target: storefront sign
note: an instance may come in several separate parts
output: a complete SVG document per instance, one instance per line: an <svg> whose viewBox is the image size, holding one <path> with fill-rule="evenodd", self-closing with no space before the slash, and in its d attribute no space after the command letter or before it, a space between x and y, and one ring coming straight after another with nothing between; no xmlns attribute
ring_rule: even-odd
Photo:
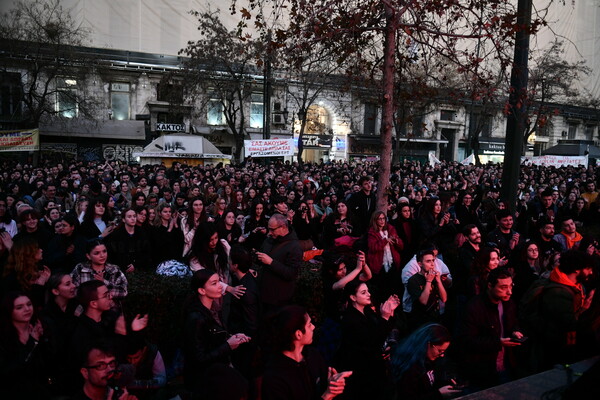
<svg viewBox="0 0 600 400"><path fill-rule="evenodd" d="M257 157L290 156L294 155L294 143L293 139L271 139L269 140L245 140L244 143L246 156Z"/></svg>
<svg viewBox="0 0 600 400"><path fill-rule="evenodd" d="M325 135L303 135L302 140L303 147L307 149L314 148L330 148L332 144L332 137Z"/></svg>
<svg viewBox="0 0 600 400"><path fill-rule="evenodd" d="M587 168L588 166L588 156L566 156L548 155L543 156L533 157L522 157L521 162L529 164L538 165L553 166L558 168L562 166L577 166L582 165Z"/></svg>
<svg viewBox="0 0 600 400"><path fill-rule="evenodd" d="M0 152L30 151L35 151L39 150L39 129L34 129L30 130L22 130L0 131Z"/></svg>
<svg viewBox="0 0 600 400"><path fill-rule="evenodd" d="M156 124L156 131L173 132L185 132L186 128L184 124L159 123Z"/></svg>

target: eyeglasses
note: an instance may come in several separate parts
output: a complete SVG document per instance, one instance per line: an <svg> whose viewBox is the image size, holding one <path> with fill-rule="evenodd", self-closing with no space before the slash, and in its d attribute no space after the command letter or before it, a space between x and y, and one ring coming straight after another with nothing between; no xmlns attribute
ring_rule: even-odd
<svg viewBox="0 0 600 400"><path fill-rule="evenodd" d="M446 350L447 349L441 349L435 345L433 344L430 345L437 351L440 356L443 356L445 354Z"/></svg>
<svg viewBox="0 0 600 400"><path fill-rule="evenodd" d="M96 365L91 366L87 366L84 368L91 369L95 369L99 371L103 371L107 369L107 367L110 367L111 369L115 369L117 365L117 361L115 360L112 361L108 363L101 362Z"/></svg>
<svg viewBox="0 0 600 400"><path fill-rule="evenodd" d="M269 227L268 226L268 231L271 232L273 232L282 227L284 225L280 225L278 226L273 228Z"/></svg>

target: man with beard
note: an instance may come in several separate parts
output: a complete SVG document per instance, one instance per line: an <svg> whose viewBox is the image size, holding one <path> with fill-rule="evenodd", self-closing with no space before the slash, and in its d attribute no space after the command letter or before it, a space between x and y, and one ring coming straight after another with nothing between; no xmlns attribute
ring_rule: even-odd
<svg viewBox="0 0 600 400"><path fill-rule="evenodd" d="M508 258L513 249L524 242L524 238L519 233L513 229L514 220L510 210L506 209L497 211L496 216L498 227L490 232L487 237L487 242L495 243L500 252L500 257L508 260ZM504 265L502 262L500 266Z"/></svg>
<svg viewBox="0 0 600 400"><path fill-rule="evenodd" d="M462 329L465 359L465 371L474 389L482 389L500 384L509 381L512 366L510 361L515 359L509 356L509 352L512 347L519 346L523 335L517 328L517 314L515 304L511 301L513 282L510 273L504 268L498 268L491 271L488 277L486 292L476 296L469 301Z"/></svg>
<svg viewBox="0 0 600 400"><path fill-rule="evenodd" d="M558 242L562 247L563 251L568 250L574 248L576 249L583 238L581 234L577 232L577 228L574 221L572 217L566 215L561 222L562 228L561 232L554 236L554 240Z"/></svg>
<svg viewBox="0 0 600 400"><path fill-rule="evenodd" d="M577 333L578 321L581 314L590 307L596 289L586 292L583 285L592 274L592 261L587 254L574 250L569 250L561 255L559 266L552 271L548 281L540 280L529 289L530 293L538 293L537 306L539 310L539 318L536 322L535 339L532 360L540 363L533 368L541 371L551 368L558 363L569 363L574 361L575 349L577 342ZM524 297L524 303L529 298L526 293Z"/></svg>
<svg viewBox="0 0 600 400"><path fill-rule="evenodd" d="M536 243L538 244L540 256L540 260L547 260L553 253L562 251L562 245L555 240L554 239L555 233L555 229L554 225L552 221L546 217L542 217L538 222L539 235L536 239Z"/></svg>

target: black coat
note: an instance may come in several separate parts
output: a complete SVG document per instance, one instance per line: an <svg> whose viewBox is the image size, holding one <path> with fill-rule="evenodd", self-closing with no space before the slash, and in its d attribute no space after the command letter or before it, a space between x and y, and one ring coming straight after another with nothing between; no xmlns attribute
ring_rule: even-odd
<svg viewBox="0 0 600 400"><path fill-rule="evenodd" d="M230 357L232 350L227 341L229 335L225 329L213 316L211 312L200 301L197 297L194 297L188 307L186 320L184 330L184 354L185 358L184 375L184 381L187 388L194 392L199 392L202 388L203 379L209 367L218 363L226 365L230 363Z"/></svg>
<svg viewBox="0 0 600 400"><path fill-rule="evenodd" d="M497 379L496 362L498 355L502 348L500 337L511 337L513 332L517 329L517 313L515 304L510 300L503 303L503 317L502 332L499 316L498 305L491 302L487 293L482 293L469 301L462 327L462 335L465 363L465 371L474 385L486 387L495 384ZM510 359L509 348L505 348L505 361ZM505 366L510 367L510 363Z"/></svg>
<svg viewBox="0 0 600 400"><path fill-rule="evenodd" d="M107 237L106 243L109 257L108 261L113 264L118 265L124 272L129 264L133 264L136 269L143 270L153 269L157 266L152 264L152 246L148 236L142 228L136 226L133 235L129 235L123 226Z"/></svg>
<svg viewBox="0 0 600 400"><path fill-rule="evenodd" d="M260 291L263 303L270 305L277 306L285 305L289 303L293 297L297 275L303 260L303 253L296 235L293 231L286 235L275 239L268 237L263 244L261 252L265 253L273 259L271 265L264 265L260 271L259 284Z"/></svg>

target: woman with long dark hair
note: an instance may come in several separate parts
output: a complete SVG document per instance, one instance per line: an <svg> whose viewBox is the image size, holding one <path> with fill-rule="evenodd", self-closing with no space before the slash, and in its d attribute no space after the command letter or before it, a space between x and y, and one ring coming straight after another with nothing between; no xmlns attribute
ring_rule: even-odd
<svg viewBox="0 0 600 400"><path fill-rule="evenodd" d="M191 391L195 396L199 396L207 385L206 377L212 367L230 365L231 361L230 357L232 352L242 344L249 342L251 338L241 333L230 335L221 323L219 318L215 318L213 311L213 303L221 298L223 294L218 273L208 269L201 269L194 272L191 283L192 294L186 308L186 320L184 330L184 355L186 360L184 370L184 380L186 388Z"/></svg>
<svg viewBox="0 0 600 400"><path fill-rule="evenodd" d="M191 199L189 204L191 204L190 210L187 216L182 218L181 225L182 231L184 235L185 244L184 245L183 256L188 255L191 249L192 241L198 225L208 220L208 215L202 197L196 197Z"/></svg>
<svg viewBox="0 0 600 400"><path fill-rule="evenodd" d="M250 215L248 216L244 225L244 235L247 236L244 245L249 249L260 249L267 236L267 230L268 220L265 213L265 205L260 201L255 201L250 208Z"/></svg>
<svg viewBox="0 0 600 400"><path fill-rule="evenodd" d="M356 279L346 284L344 291L348 302L346 310L343 315L341 324L342 330L342 339L339 351L339 370L353 371L352 377L348 378L344 398L352 399L381 398L385 392L387 381L386 367L384 359L384 352L386 339L393 328L393 318L395 310L400 305L400 299L394 295L390 296L381 306L378 312L374 311L368 286L365 282Z"/></svg>
<svg viewBox="0 0 600 400"><path fill-rule="evenodd" d="M13 399L38 399L47 398L48 390L49 366L50 358L48 345L42 324L35 315L35 311L32 301L26 293L18 291L13 291L6 294L2 300L0 314L0 382L3 397Z"/></svg>
<svg viewBox="0 0 600 400"><path fill-rule="evenodd" d="M443 358L450 344L451 335L444 326L437 324L430 324L422 327L415 331L393 350L391 358L391 369L393 378L396 384L398 398L405 400L439 400L459 392L452 389L451 382L442 382L435 364L438 359Z"/></svg>
<svg viewBox="0 0 600 400"><path fill-rule="evenodd" d="M339 200L335 209L335 210L331 215L327 216L323 224L323 244L326 249L334 245L335 241L340 238L345 237L349 238L348 244L349 242L355 239L353 234L355 225L354 219L349 209L345 200Z"/></svg>
<svg viewBox="0 0 600 400"><path fill-rule="evenodd" d="M151 239L153 251L153 262L155 265L167 261L174 260L178 261L182 259L184 241L183 232L179 227L177 211L173 212L173 207L167 203L160 203L156 211L156 215L153 222L154 227L151 232Z"/></svg>
<svg viewBox="0 0 600 400"><path fill-rule="evenodd" d="M58 234L53 237L49 244L44 256L45 261L53 271L61 270L69 272L79 263L85 261L85 257L86 239L79 234L79 222L74 214L68 214L55 222L55 226Z"/></svg>
<svg viewBox="0 0 600 400"><path fill-rule="evenodd" d="M480 250L476 255L472 265L472 269L468 284L469 294L471 296L477 295L485 291L486 287L487 277L490 271L498 267L500 259L500 257L498 249L487 247Z"/></svg>
<svg viewBox="0 0 600 400"><path fill-rule="evenodd" d="M104 196L100 196L90 201L84 215L80 230L81 235L88 239L99 238L105 238L113 232L115 228L115 223L110 218L107 208L108 199Z"/></svg>
<svg viewBox="0 0 600 400"><path fill-rule="evenodd" d="M232 210L227 210L217 224L217 229L218 235L220 239L224 239L231 245L238 243L242 243L245 239L242 234L242 230L240 226L236 222L236 213Z"/></svg>

